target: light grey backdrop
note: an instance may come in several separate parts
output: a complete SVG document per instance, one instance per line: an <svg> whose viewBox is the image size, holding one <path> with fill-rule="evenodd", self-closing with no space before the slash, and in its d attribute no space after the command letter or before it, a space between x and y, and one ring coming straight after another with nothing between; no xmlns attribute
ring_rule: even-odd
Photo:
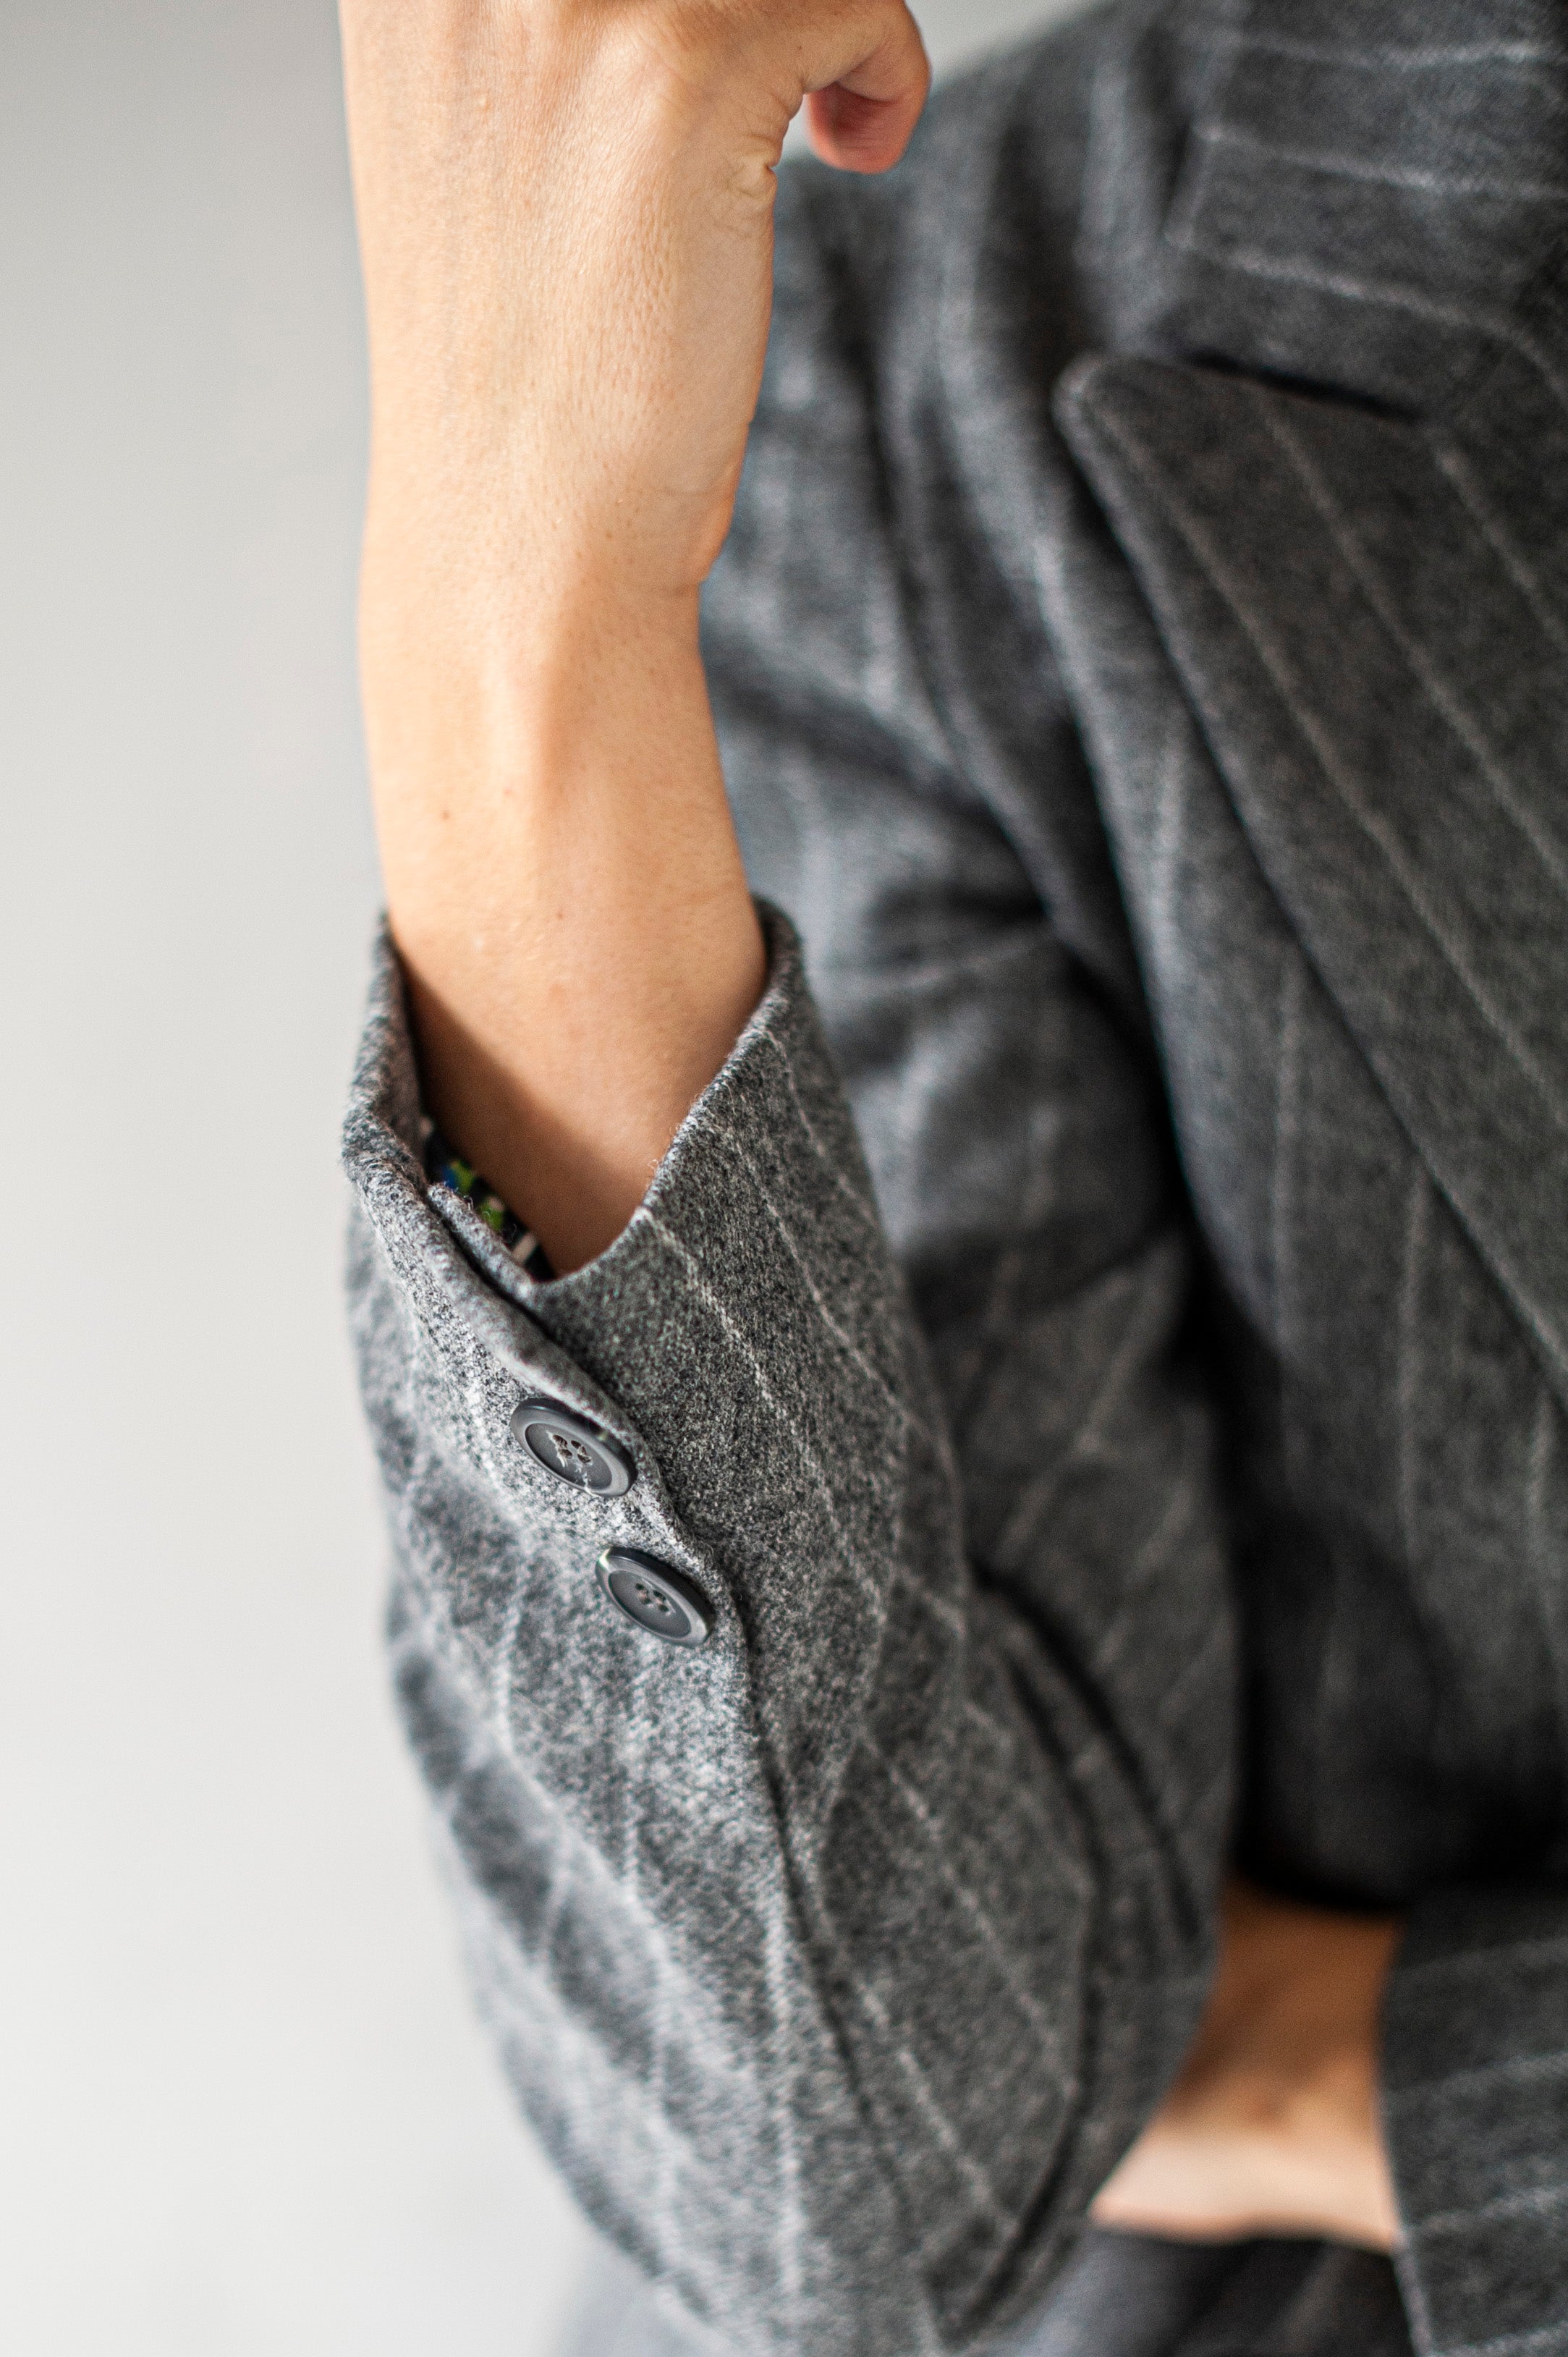
<svg viewBox="0 0 1568 2357"><path fill-rule="evenodd" d="M585 2247L583 2231L509 2111L464 2002L413 1788L386 1707L378 1638L381 1541L339 1330L335 1133L376 890L350 660L364 385L331 6L319 0L0 0L0 652L5 895L0 1006L11 1144L0 1166L0 1486L5 1641L1 1649L0 2344L41 2357L532 2357L544 2350ZM1064 9L1060 0L930 0L920 13L940 63Z"/></svg>

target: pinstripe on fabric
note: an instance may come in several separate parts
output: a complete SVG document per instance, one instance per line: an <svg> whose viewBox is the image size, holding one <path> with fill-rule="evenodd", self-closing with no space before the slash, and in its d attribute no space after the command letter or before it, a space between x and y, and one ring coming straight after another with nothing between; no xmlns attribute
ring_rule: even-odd
<svg viewBox="0 0 1568 2357"><path fill-rule="evenodd" d="M1102 2350L1082 2286L1165 2263L1091 2243L1042 2319L1090 2198L1175 2068L1202 1998L1217 1877L1229 1853L1286 1889L1412 1911L1385 2025L1385 2106L1406 2234L1398 2272L1307 2246L1225 2262L1235 2297L1162 2348L1395 2352L1410 2329L1423 2357L1568 2357L1568 266L1563 199L1568 33L1555 0L1132 0L987 66L938 97L907 166L882 185L782 174L775 336L733 532L706 602L708 662L737 823L772 926L769 993L621 1239L586 1271L531 1286L466 1203L430 1193L417 1161L418 1092L394 960L382 953L345 1142L360 1196L349 1290L396 1555L394 1663L485 2009L513 2083L588 2210L657 2289L639 2350L933 2357L1013 2330L1015 2350ZM704 1587L717 1626L700 1653L658 1657L602 1609L589 1567L607 1539L649 1546ZM510 1439L524 1391L553 1395L613 1432L639 1468L621 1501L564 1491Z"/></svg>

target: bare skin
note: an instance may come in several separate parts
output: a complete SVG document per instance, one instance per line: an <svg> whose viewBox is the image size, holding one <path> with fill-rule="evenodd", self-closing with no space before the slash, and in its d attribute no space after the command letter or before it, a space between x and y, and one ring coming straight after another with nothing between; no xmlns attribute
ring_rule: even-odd
<svg viewBox="0 0 1568 2357"><path fill-rule="evenodd" d="M1376 2057L1380 2007L1400 1928L1394 1918L1349 1916L1283 1901L1236 1880L1224 1894L1219 1966L1204 2019L1166 2101L1100 2194L1093 2214L1101 2224L1201 2238L1311 2232L1386 2251L1398 2240L1397 2212L1378 2115Z"/></svg>
<svg viewBox="0 0 1568 2357"><path fill-rule="evenodd" d="M927 94L926 57L903 0L341 0L349 115L370 329L373 411L360 630L364 705L388 908L409 983L427 1102L444 1130L533 1228L561 1271L584 1265L620 1233L691 1104L720 1067L761 993L764 953L725 802L697 639L698 590L725 535L762 366L771 296L773 165L802 98L817 152L846 170L883 170L901 155ZM1269 2225L1386 2243L1393 2220L1373 2100L1377 1993L1393 1934L1232 1899L1219 1986L1181 2082L1100 2201L1106 2221L1197 2234Z"/></svg>
<svg viewBox="0 0 1568 2357"><path fill-rule="evenodd" d="M879 169L902 153L928 88L924 49L899 0L346 0L341 15L372 367L371 469L361 589L362 689L389 909L410 983L435 1117L532 1225L560 1269L580 1265L620 1232L693 1100L718 1069L762 989L763 952L726 807L697 642L697 594L726 531L760 373L770 304L774 169L786 126L809 88L819 150L849 168Z"/></svg>

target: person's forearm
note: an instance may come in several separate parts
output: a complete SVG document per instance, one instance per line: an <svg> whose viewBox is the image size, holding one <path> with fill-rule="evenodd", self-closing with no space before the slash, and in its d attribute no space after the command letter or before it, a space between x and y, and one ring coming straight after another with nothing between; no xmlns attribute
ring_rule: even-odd
<svg viewBox="0 0 1568 2357"><path fill-rule="evenodd" d="M623 1228L687 1110L722 1062L760 993L764 953L727 811L696 639L694 599L657 615L618 615L607 597L579 636L543 645L515 630L486 651L478 627L435 668L382 620L371 569L367 580L364 661L387 904L408 984L429 1112L538 1233L559 1270L590 1259Z"/></svg>
<svg viewBox="0 0 1568 2357"><path fill-rule="evenodd" d="M818 145L841 164L877 169L901 152L925 92L924 55L902 0L635 1L587 11L541 0L343 0L345 54L375 407L360 617L367 735L392 931L408 978L427 1102L444 1130L533 1228L559 1269L580 1265L620 1232L684 1114L733 1045L763 985L763 951L727 810L697 643L697 593L726 528L760 374L770 296L773 166L789 113L810 87Z"/></svg>

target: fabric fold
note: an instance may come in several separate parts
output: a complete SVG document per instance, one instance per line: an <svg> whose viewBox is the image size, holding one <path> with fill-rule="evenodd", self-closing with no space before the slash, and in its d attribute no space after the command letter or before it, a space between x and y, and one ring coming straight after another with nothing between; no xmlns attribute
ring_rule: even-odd
<svg viewBox="0 0 1568 2357"><path fill-rule="evenodd" d="M768 911L768 989L723 1070L695 1105L622 1236L583 1271L531 1286L474 1210L418 1168L413 1064L394 958L382 956L345 1141L360 1200L350 1294L397 1558L392 1641L402 1709L429 1785L480 2000L521 2098L586 2208L687 2320L736 2349L885 2357L965 2342L1036 2300L1095 2189L1176 2063L1200 2001L1227 1770L1226 1652L1214 1642L1219 1563L1196 1501L1204 1448L1188 1409L1154 1403L1182 1308L1180 1257L1166 1236L1139 1245L1084 1339L1119 1358L1132 1445L1149 1452L1155 1489L1129 1502L1157 1525L1178 1490L1186 1520L1167 1606L1174 1644L1193 1655L1179 1728L1165 1714L1131 1742L1059 1635L974 1580L948 1426L788 923ZM667 1648L607 1607L594 1566L607 1544L639 1550L701 1589L714 1627L697 1649ZM519 1442L513 1412L541 1395L595 1423L635 1469L624 1494L600 1497L553 1475ZM991 1413L981 1437L993 1480L1037 1461L1027 1395Z"/></svg>

